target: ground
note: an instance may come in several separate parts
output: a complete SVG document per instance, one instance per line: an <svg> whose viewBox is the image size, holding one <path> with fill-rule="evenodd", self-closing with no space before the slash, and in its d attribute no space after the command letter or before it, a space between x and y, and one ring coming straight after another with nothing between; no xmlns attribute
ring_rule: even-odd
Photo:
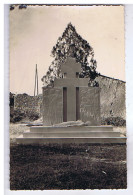
<svg viewBox="0 0 133 195"><path fill-rule="evenodd" d="M10 190L38 190L61 189L125 189L127 185L126 176L126 145L116 144L100 145L78 144L66 144L61 146L56 144L38 145L17 145L14 138L19 135L25 130L29 131L29 128L23 124L11 124L10 127L11 147L10 148ZM121 131L125 133L124 129L123 127Z"/></svg>

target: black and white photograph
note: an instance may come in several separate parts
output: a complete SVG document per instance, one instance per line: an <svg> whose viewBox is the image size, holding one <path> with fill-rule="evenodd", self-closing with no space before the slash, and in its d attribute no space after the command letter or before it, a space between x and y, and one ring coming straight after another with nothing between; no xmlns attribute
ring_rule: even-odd
<svg viewBox="0 0 133 195"><path fill-rule="evenodd" d="M62 5L20 4L11 4L9 7L9 112L10 158L9 182L11 191L24 190L78 190L127 189L127 142L126 119L126 87L125 64L125 40L124 5Z"/></svg>

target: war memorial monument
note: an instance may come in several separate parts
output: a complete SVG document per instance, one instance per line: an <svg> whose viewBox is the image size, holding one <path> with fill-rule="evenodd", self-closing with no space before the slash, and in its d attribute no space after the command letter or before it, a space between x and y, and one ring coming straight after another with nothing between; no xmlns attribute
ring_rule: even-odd
<svg viewBox="0 0 133 195"><path fill-rule="evenodd" d="M49 71L44 78L47 80L49 76L50 83L42 87L43 98L42 109L43 122L43 126L36 126L30 127L30 132L25 132L20 137L16 138L16 142L22 144L34 144L56 143L60 144L67 143L126 143L126 137L121 137L120 132L113 131L113 126L101 126L100 111L100 89L98 85L95 81L95 62L93 59L93 53L91 48L85 40L82 41L80 36L77 36L76 32L73 26L69 24L66 30L63 34L62 38L60 38L61 44L57 44L53 50L54 56L56 51L61 60L60 60L55 56L58 63L54 64L52 68L50 66ZM92 56L91 62L94 66L87 64L87 56L91 54ZM70 36L67 39L69 47L66 47L63 41L66 43L65 37L67 37L66 34ZM50 74L55 71L57 73L52 77ZM86 74L87 70L90 73L92 74ZM77 38L73 39L73 36ZM80 49L82 43L82 49Z"/></svg>

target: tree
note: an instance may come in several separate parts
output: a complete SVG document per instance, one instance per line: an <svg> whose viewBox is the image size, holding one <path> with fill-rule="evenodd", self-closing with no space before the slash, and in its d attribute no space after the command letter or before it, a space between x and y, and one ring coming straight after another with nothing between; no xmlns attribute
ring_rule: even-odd
<svg viewBox="0 0 133 195"><path fill-rule="evenodd" d="M97 74L96 70L97 64L96 60L94 58L94 53L93 49L86 40L83 39L76 31L75 27L70 23L69 23L66 28L61 37L58 38L57 43L53 48L51 53L54 58L46 74L42 79L47 85L53 83L55 77L58 78L62 77L61 72L60 64L64 62L68 56L74 57L76 60L76 61L81 63L81 72L79 75L80 78L86 77L88 78L88 82L89 84L93 83L94 79L96 78Z"/></svg>

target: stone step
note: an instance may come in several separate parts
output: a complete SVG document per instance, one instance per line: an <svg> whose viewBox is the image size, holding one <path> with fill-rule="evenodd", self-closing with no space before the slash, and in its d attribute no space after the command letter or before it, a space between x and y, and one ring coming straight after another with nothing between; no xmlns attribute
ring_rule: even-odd
<svg viewBox="0 0 133 195"><path fill-rule="evenodd" d="M33 126L35 127L30 127L30 132L36 132L40 133L47 132L61 132L76 131L88 131L86 132L91 131L89 132L94 131L112 131L113 133L113 127L111 126L76 126L64 127L60 127L44 126Z"/></svg>
<svg viewBox="0 0 133 195"><path fill-rule="evenodd" d="M24 138L23 136L19 136L21 137L16 138L16 142L19 144L60 144L75 143L79 144L80 143L84 143L99 144L110 143L125 144L126 142L126 138L124 137L96 137L98 138L94 137L80 137L66 138L68 137L64 138L64 137L59 138L53 137L55 138Z"/></svg>
<svg viewBox="0 0 133 195"><path fill-rule="evenodd" d="M89 132L91 131L85 132L87 131L81 131L83 132L79 131L78 132L76 131L71 131L66 132L44 132L42 133L38 132L40 133L36 132L25 132L23 135L23 137L28 138L52 138L57 137L55 138L59 137L58 138L62 137L66 138L65 137L71 138L69 137L120 137L120 132L101 131L102 132L98 131L100 132L95 131L91 132L93 131Z"/></svg>

